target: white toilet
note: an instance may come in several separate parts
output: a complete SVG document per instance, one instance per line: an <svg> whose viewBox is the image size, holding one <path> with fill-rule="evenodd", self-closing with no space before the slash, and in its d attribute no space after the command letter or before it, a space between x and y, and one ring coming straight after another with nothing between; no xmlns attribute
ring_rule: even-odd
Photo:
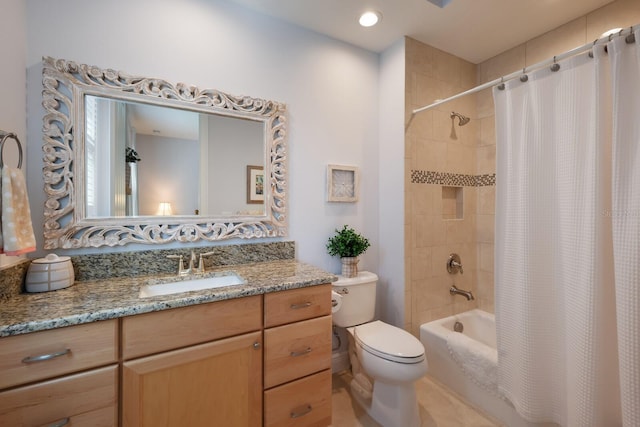
<svg viewBox="0 0 640 427"><path fill-rule="evenodd" d="M332 284L334 304L336 308L333 313L333 325L347 328L349 343L349 354L353 379L351 383L352 393L368 414L384 427L420 427L420 419L414 383L427 373L427 362L423 345L417 338L400 328L378 321L373 321L375 307L377 274L361 271L354 279L338 276L339 280Z"/></svg>

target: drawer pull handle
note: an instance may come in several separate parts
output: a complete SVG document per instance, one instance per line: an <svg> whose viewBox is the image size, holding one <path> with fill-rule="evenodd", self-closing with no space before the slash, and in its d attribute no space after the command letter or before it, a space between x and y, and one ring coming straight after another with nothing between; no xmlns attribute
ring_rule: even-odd
<svg viewBox="0 0 640 427"><path fill-rule="evenodd" d="M291 352L290 355L292 357L297 357L302 356L308 354L312 351L311 347L307 347L305 350L297 352Z"/></svg>
<svg viewBox="0 0 640 427"><path fill-rule="evenodd" d="M22 363L28 364L33 363L45 361L49 360L66 355L71 353L71 351L68 347L67 349L52 353L26 357L22 359Z"/></svg>
<svg viewBox="0 0 640 427"><path fill-rule="evenodd" d="M64 419L57 421L49 425L49 427L62 427L69 424L70 419L68 418L64 418Z"/></svg>
<svg viewBox="0 0 640 427"><path fill-rule="evenodd" d="M299 418L311 412L312 410L312 406L307 404L293 410L290 414L291 419Z"/></svg>
<svg viewBox="0 0 640 427"><path fill-rule="evenodd" d="M296 304L291 304L290 307L292 309L300 309L310 307L312 304L312 302L304 302L306 303Z"/></svg>

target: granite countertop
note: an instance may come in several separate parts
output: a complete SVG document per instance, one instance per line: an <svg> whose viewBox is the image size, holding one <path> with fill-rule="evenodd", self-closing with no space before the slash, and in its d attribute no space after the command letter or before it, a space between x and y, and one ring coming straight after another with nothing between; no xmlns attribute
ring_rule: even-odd
<svg viewBox="0 0 640 427"><path fill-rule="evenodd" d="M33 294L18 294L0 304L0 337L9 336L103 320L167 309L223 300L328 283L338 280L336 276L313 266L293 260L281 260L210 268L203 276L195 276L178 279L176 275L146 276L77 282L71 287L56 291ZM247 282L245 284L228 287L144 298L138 298L140 287L148 283L158 283L224 274L234 272Z"/></svg>

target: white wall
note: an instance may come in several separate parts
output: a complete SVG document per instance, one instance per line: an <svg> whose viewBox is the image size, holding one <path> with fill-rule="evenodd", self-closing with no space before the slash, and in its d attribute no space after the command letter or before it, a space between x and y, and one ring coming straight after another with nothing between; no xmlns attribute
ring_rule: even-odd
<svg viewBox="0 0 640 427"><path fill-rule="evenodd" d="M2 21L0 25L0 56L2 69L0 83L0 130L16 133L21 141L24 151L27 142L26 133L26 121L27 121L25 92L26 80L25 67L26 49L26 9L24 0L2 0L1 13ZM3 158L4 162L9 165L17 165L18 153L14 143L10 141L5 148ZM22 257L8 257L0 254L0 267L7 266L19 261ZM23 158L22 170L27 171L27 159ZM39 164L37 161L32 163L37 169Z"/></svg>
<svg viewBox="0 0 640 427"><path fill-rule="evenodd" d="M199 188L199 159L200 147L198 141L159 136L136 134L136 150L142 160L137 163L138 177L138 193L139 215L155 215L161 202L170 202L174 215L194 215L196 209L200 209L198 196Z"/></svg>
<svg viewBox="0 0 640 427"><path fill-rule="evenodd" d="M42 249L42 206L44 202L40 164L42 155L41 57L51 56L176 82L184 82L203 88L215 88L233 94L273 99L287 104L289 112L289 238L297 243L297 258L334 272L340 271L339 260L326 255L325 244L335 229L347 223L368 236L373 244L361 262L361 267L376 271L380 242L378 236L378 131L378 55L250 11L226 1L214 0L113 0L106 2L79 0L28 0L27 5L28 40L27 60L29 125L28 130L28 156L34 167L30 169L28 179L34 210L34 226ZM326 165L334 163L359 166L362 174L360 201L356 203L329 203L325 201ZM133 250L141 247L128 246L111 250ZM87 249L68 253L100 251Z"/></svg>
<svg viewBox="0 0 640 427"><path fill-rule="evenodd" d="M378 184L379 238L381 244L378 255L378 273L380 277L377 301L381 319L400 327L404 327L405 318L404 253L404 178L405 144L404 140L405 92L405 40L401 39L382 53L380 60L379 138L380 142L379 157L379 180Z"/></svg>

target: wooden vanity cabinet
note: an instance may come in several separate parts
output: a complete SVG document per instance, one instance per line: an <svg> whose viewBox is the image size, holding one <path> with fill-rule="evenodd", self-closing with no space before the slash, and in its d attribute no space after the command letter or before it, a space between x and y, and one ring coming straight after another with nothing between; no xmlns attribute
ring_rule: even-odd
<svg viewBox="0 0 640 427"><path fill-rule="evenodd" d="M78 427L111 427L117 425L118 343L117 320L110 320L8 337L0 338L0 420L0 426L33 426L68 425Z"/></svg>
<svg viewBox="0 0 640 427"><path fill-rule="evenodd" d="M262 422L262 296L254 296L122 318L123 351L122 426L188 426L192 427L229 426L260 426Z"/></svg>
<svg viewBox="0 0 640 427"><path fill-rule="evenodd" d="M265 294L265 331L264 381L265 385L264 400L265 408L264 427L325 427L331 425L331 284Z"/></svg>
<svg viewBox="0 0 640 427"><path fill-rule="evenodd" d="M331 285L315 286L184 307L4 338L0 338L0 426L21 426L128 427L187 426L191 427L232 426L325 427L331 425Z"/></svg>

